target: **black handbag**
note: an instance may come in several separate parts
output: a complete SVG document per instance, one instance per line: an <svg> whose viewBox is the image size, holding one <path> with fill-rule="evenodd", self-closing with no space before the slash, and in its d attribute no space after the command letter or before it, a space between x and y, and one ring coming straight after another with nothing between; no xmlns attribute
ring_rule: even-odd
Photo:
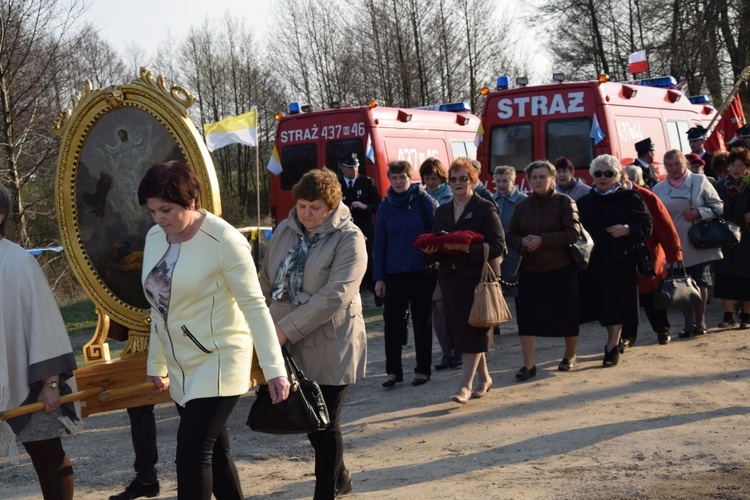
<svg viewBox="0 0 750 500"><path fill-rule="evenodd" d="M691 243L696 249L706 249L735 246L740 242L741 234L741 230L739 226L733 222L725 220L721 217L717 217L706 221L701 221L693 225L688 232L688 236Z"/></svg>
<svg viewBox="0 0 750 500"><path fill-rule="evenodd" d="M682 260L676 263L676 270L674 264L670 264L667 277L665 279L654 292L653 298L654 306L659 309L670 309L672 308L683 309L696 306L700 304L702 300L699 287L693 278L687 274Z"/></svg>
<svg viewBox="0 0 750 500"><path fill-rule="evenodd" d="M594 241L590 235L582 225L580 225L581 230L578 241L570 245L570 253L572 258L576 264L578 270L582 271L586 270L594 247Z"/></svg>
<svg viewBox="0 0 750 500"><path fill-rule="evenodd" d="M650 249L645 242L641 242L632 248L632 254L635 258L637 274L641 278L647 278L655 276L655 271Z"/></svg>
<svg viewBox="0 0 750 500"><path fill-rule="evenodd" d="M320 387L317 383L306 378L304 374L298 367L286 348L282 345L282 352L286 366L291 387L288 398L277 404L273 404L267 385L260 385L256 393L256 399L251 407L246 424L254 431L273 434L291 434L310 433L324 430L330 423L330 419Z"/></svg>

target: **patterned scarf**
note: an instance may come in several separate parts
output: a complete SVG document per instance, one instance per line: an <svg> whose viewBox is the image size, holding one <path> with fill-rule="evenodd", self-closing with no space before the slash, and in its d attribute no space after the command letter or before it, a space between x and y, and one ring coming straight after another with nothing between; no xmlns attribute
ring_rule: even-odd
<svg viewBox="0 0 750 500"><path fill-rule="evenodd" d="M321 235L317 233L310 238L304 235L300 235L297 243L291 247L278 269L273 284L271 292L272 298L279 302L284 302L296 305L300 304L297 297L302 290L302 286L304 270L308 249L318 241Z"/></svg>
<svg viewBox="0 0 750 500"><path fill-rule="evenodd" d="M728 176L725 184L727 196L729 201L733 202L739 199L742 195L747 187L747 185L740 179L736 180Z"/></svg>

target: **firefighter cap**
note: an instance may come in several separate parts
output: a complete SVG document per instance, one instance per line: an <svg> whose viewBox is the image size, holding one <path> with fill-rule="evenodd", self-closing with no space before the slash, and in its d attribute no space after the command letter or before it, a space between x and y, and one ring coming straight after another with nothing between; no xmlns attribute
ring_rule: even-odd
<svg viewBox="0 0 750 500"><path fill-rule="evenodd" d="M647 153L647 152L656 150L656 148L650 137L637 142L635 145L636 152L640 155Z"/></svg>
<svg viewBox="0 0 750 500"><path fill-rule="evenodd" d="M703 140L707 139L707 130L703 126L699 125L689 129L687 132L687 137L689 141Z"/></svg>
<svg viewBox="0 0 750 500"><path fill-rule="evenodd" d="M741 139L750 138L750 125L746 124L739 128L736 132L736 134L738 138L743 138Z"/></svg>
<svg viewBox="0 0 750 500"><path fill-rule="evenodd" d="M359 167L359 162L356 153L352 153L351 155L347 155L339 159L340 166L354 168Z"/></svg>

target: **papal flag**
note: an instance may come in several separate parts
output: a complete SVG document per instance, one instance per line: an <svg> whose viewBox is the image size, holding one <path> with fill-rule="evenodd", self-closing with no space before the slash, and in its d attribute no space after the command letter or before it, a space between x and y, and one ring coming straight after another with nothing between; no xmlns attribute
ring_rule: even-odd
<svg viewBox="0 0 750 500"><path fill-rule="evenodd" d="M479 147L483 141L485 132L484 130L482 121L480 119L479 125L474 141L475 147L479 148Z"/></svg>
<svg viewBox="0 0 750 500"><path fill-rule="evenodd" d="M278 175L282 172L283 169L280 161L279 152L275 144L271 156L267 165L267 169L273 174Z"/></svg>
<svg viewBox="0 0 750 500"><path fill-rule="evenodd" d="M257 109L254 109L249 112L237 116L224 118L218 122L205 124L204 129L206 143L210 152L230 144L238 143L253 146L257 146Z"/></svg>

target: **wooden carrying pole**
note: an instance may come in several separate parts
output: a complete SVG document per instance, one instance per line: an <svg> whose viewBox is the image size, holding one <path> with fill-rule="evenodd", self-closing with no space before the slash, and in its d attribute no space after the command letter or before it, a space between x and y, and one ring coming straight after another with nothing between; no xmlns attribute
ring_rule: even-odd
<svg viewBox="0 0 750 500"><path fill-rule="evenodd" d="M98 397L99 401L104 402L141 393L153 391L157 388L156 383L152 381L145 382L117 389L109 390L99 393Z"/></svg>
<svg viewBox="0 0 750 500"><path fill-rule="evenodd" d="M21 406L20 407L0 412L0 421L3 421L32 413L44 410L45 406L45 402L38 402ZM81 400L99 394L106 389L102 386L98 386L66 395L60 397L60 403L63 404Z"/></svg>

